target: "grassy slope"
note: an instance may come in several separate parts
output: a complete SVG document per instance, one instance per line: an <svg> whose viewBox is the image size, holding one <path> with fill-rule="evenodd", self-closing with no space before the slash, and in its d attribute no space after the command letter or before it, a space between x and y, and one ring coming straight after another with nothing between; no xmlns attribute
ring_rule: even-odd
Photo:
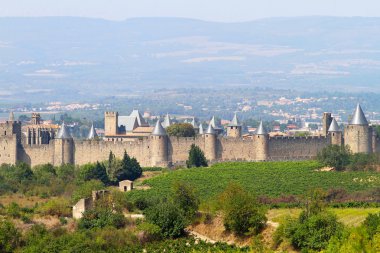
<svg viewBox="0 0 380 253"><path fill-rule="evenodd" d="M346 225L351 226L358 226L364 221L368 214L373 213L371 214L380 212L380 208L332 208L331 211L336 214L339 220ZM285 218L289 216L295 218L299 216L301 209L295 208L291 209L273 209L269 210L267 215L269 220L276 222L281 222Z"/></svg>
<svg viewBox="0 0 380 253"><path fill-rule="evenodd" d="M336 188L343 188L350 192L363 191L380 186L380 174L375 172L324 172L316 171L320 166L316 161L304 161L302 162L273 162L255 163L251 162L225 163L216 164L210 168L201 168L187 169L165 173L156 177L147 180L143 182L152 188L146 191L137 191L130 193L135 196L142 194L144 195L161 196L168 194L174 182L179 181L187 182L194 186L203 201L213 198L222 191L227 186L229 182L237 182L249 191L258 195L264 195L272 197L276 197L289 194L298 195L304 194L308 189L315 188L321 188L325 189Z"/></svg>

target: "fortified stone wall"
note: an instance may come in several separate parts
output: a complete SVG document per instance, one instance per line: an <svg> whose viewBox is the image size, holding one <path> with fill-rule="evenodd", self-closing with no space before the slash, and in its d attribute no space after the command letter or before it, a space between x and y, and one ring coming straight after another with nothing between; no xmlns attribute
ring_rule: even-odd
<svg viewBox="0 0 380 253"><path fill-rule="evenodd" d="M204 151L205 148L203 136L198 136L196 137L187 137L183 138L175 137L171 137L169 138L168 149L168 153L169 161L173 163L172 164L176 165L177 164L184 164L185 162L188 158L189 151L192 144L194 144L198 146Z"/></svg>
<svg viewBox="0 0 380 253"><path fill-rule="evenodd" d="M315 158L320 150L331 144L330 136L313 136L309 137L277 137L269 138L269 160L298 160Z"/></svg>
<svg viewBox="0 0 380 253"><path fill-rule="evenodd" d="M17 147L18 147L16 135L12 135L10 136L1 136L0 139L0 164L16 164L18 157Z"/></svg>
<svg viewBox="0 0 380 253"><path fill-rule="evenodd" d="M90 140L82 141L74 141L74 162L78 165L82 165L88 163L93 163L99 161L103 161L108 160L110 151L112 151L116 157L122 159L125 150L129 156L136 158L142 166L150 166L150 161L149 156L150 148L149 141L146 137L142 140L126 142L110 142Z"/></svg>
<svg viewBox="0 0 380 253"><path fill-rule="evenodd" d="M256 149L253 140L244 140L240 138L239 139L235 138L219 138L217 141L217 156L218 160L228 161L241 160L251 161L256 159Z"/></svg>
<svg viewBox="0 0 380 253"><path fill-rule="evenodd" d="M27 145L20 149L19 156L19 160L28 164L32 166L32 167L38 165L46 164L51 163L49 164L54 164L54 145L52 144L44 144L42 145L35 145L31 146Z"/></svg>

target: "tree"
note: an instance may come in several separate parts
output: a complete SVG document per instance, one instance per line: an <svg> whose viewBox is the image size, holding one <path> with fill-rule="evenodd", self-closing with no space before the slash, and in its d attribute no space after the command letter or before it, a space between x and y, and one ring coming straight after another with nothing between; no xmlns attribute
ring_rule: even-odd
<svg viewBox="0 0 380 253"><path fill-rule="evenodd" d="M256 234L265 226L267 219L265 215L265 209L259 203L256 198L250 195L237 184L231 183L221 194L219 197L219 203L221 210L223 214L223 220L226 230L229 230L240 236L249 233Z"/></svg>
<svg viewBox="0 0 380 253"><path fill-rule="evenodd" d="M193 137L195 136L195 132L194 128L191 124L187 123L176 123L178 124L174 124L166 128L166 131L169 136L184 137Z"/></svg>
<svg viewBox="0 0 380 253"><path fill-rule="evenodd" d="M189 185L189 184L182 182L176 182L173 186L173 201L179 205L179 206L184 212L185 217L187 218L189 222L191 222L195 216L197 211L198 211L200 201L194 191L194 188Z"/></svg>
<svg viewBox="0 0 380 253"><path fill-rule="evenodd" d="M81 180L86 181L95 180L99 180L103 182L104 184L108 184L109 180L106 170L105 166L102 164L98 162L94 164L86 164L80 167L79 176Z"/></svg>
<svg viewBox="0 0 380 253"><path fill-rule="evenodd" d="M298 249L307 250L315 250L319 251L326 248L333 237L340 235L343 229L343 225L338 222L336 215L333 214L326 210L326 204L324 201L326 194L320 190L313 190L309 192L305 202L305 208L301 213L297 219L289 219L278 229L283 231L282 234L291 241L292 245Z"/></svg>
<svg viewBox="0 0 380 253"><path fill-rule="evenodd" d="M188 168L195 167L206 167L208 166L206 158L203 151L197 146L194 144L192 144L189 153L189 157L187 161L186 160L186 164Z"/></svg>
<svg viewBox="0 0 380 253"><path fill-rule="evenodd" d="M134 158L130 158L128 154L125 151L124 154L123 158L120 162L116 162L115 158L114 158L113 154L110 154L110 159L108 163L113 167L111 167L109 172L112 178L116 179L118 181L129 180L133 181L138 178L141 177L142 173L142 169L140 165L136 159Z"/></svg>
<svg viewBox="0 0 380 253"><path fill-rule="evenodd" d="M165 200L161 200L158 204L154 205L147 209L145 213L146 217L146 220L150 223L154 224L161 228L161 233L164 238L176 238L182 236L185 228L188 224L186 218L183 211L178 205L172 201Z"/></svg>
<svg viewBox="0 0 380 253"><path fill-rule="evenodd" d="M350 163L351 152L348 146L331 145L322 149L322 151L318 153L318 159L323 165L327 166L332 167L338 170L342 170L346 168Z"/></svg>

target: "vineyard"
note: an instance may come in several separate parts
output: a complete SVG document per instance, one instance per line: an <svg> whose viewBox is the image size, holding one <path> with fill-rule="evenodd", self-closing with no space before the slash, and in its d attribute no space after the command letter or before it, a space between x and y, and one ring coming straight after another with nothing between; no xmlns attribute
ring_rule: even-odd
<svg viewBox="0 0 380 253"><path fill-rule="evenodd" d="M156 177L144 181L143 184L149 186L150 190L130 192L131 197L145 196L146 197L163 196L169 193L174 182L181 181L190 183L195 189L203 202L211 199L224 190L227 185L231 182L235 182L241 185L250 192L258 196L278 197L289 195L302 195L310 189L317 188L321 188L326 190L333 189L345 189L348 193L366 191L380 187L380 175L378 172L364 171L341 172L329 171L317 171L321 166L317 161L298 161L296 162L245 162L219 163L207 168L198 168L177 170L177 171L166 172Z"/></svg>

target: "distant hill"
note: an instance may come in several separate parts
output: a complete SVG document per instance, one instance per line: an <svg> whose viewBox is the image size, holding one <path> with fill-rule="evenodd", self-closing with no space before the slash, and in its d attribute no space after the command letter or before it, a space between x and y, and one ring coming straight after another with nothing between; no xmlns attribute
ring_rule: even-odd
<svg viewBox="0 0 380 253"><path fill-rule="evenodd" d="M75 100L83 97L92 98L140 89L148 89L160 87L219 87L237 85L262 86L308 90L337 90L360 91L380 91L380 18L299 17L295 18L274 18L242 23L219 23L177 18L139 18L118 22L95 19L68 17L48 17L44 18L0 18L0 98L3 102L17 97L24 98L26 94L29 100Z"/></svg>

